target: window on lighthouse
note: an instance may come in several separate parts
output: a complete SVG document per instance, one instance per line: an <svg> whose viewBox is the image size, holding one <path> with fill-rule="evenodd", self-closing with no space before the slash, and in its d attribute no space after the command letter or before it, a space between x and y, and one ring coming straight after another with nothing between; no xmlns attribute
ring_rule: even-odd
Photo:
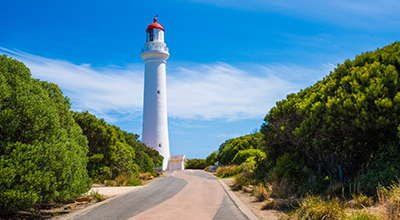
<svg viewBox="0 0 400 220"><path fill-rule="evenodd" d="M160 144L159 142L159 148L163 147L162 146L161 142Z"/></svg>
<svg viewBox="0 0 400 220"><path fill-rule="evenodd" d="M154 40L154 29L150 29L147 31L146 38L146 42L149 42Z"/></svg>

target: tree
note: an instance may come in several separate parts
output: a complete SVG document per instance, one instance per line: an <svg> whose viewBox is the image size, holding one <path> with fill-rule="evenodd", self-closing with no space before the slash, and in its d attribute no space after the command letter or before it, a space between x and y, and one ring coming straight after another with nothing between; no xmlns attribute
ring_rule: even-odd
<svg viewBox="0 0 400 220"><path fill-rule="evenodd" d="M247 159L251 158L257 163L259 163L266 158L266 153L258 149L249 149L245 150L240 150L235 156L232 161L232 163L239 165L246 161Z"/></svg>
<svg viewBox="0 0 400 220"><path fill-rule="evenodd" d="M291 94L285 99L277 103L276 107L272 108L266 116L261 130L265 136L265 150L270 152L271 157L278 158L287 153L297 153L306 159L309 166L316 168L320 167L322 172L339 179L339 173L343 174L344 179L354 178L372 163L379 150L379 146L385 146L385 143L395 140L400 120L400 86L399 82L400 60L400 43L396 42L381 49L356 56L354 61L347 60L341 64L325 78L314 85L295 94Z"/></svg>
<svg viewBox="0 0 400 220"><path fill-rule="evenodd" d="M136 175L140 168L136 165L135 160L136 154L133 148L126 142L123 131L121 131L119 127L107 124L103 119L97 119L96 116L92 115L87 111L80 112L82 113L73 112L74 118L82 129L89 142L89 150L88 155L89 159L88 166L89 175L93 178L95 182L104 181L102 180L114 178L122 174L131 175Z"/></svg>
<svg viewBox="0 0 400 220"><path fill-rule="evenodd" d="M69 99L63 96L62 91L54 84L32 79L30 71L23 63L3 55L0 58L0 189L0 212L5 213L10 211L25 210L34 205L40 203L74 198L88 190L90 181L86 168L88 147L86 138L82 134L81 128L76 125L69 111L70 106Z"/></svg>
<svg viewBox="0 0 400 220"><path fill-rule="evenodd" d="M215 151L211 153L206 159L206 164L207 166L212 165L213 165L218 161L217 156L217 151Z"/></svg>

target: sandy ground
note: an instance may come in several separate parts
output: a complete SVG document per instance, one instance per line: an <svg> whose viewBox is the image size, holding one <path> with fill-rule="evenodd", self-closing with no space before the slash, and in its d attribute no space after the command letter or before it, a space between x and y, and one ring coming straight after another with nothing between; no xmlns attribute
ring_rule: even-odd
<svg viewBox="0 0 400 220"><path fill-rule="evenodd" d="M280 212L275 210L261 210L261 209L263 202L259 202L255 200L257 199L249 193L245 193L242 191L234 191L235 194L247 207L249 209L260 219L277 220ZM233 184L234 178L228 178L226 179L222 179L222 180L226 185L230 186Z"/></svg>

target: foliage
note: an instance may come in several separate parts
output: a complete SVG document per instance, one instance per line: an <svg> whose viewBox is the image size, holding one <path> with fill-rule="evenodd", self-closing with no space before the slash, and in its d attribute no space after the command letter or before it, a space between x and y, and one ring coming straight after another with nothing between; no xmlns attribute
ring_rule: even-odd
<svg viewBox="0 0 400 220"><path fill-rule="evenodd" d="M341 64L325 78L314 85L295 94L288 95L286 99L278 102L276 107L272 108L266 116L261 131L264 135L264 151L269 152L270 159L275 160L286 153L297 153L302 157L306 159L306 163L315 168L320 165L321 172L340 180L338 171L340 165L344 181L355 177L373 161L379 150L379 143L386 143L396 138L397 128L400 122L400 86L399 82L400 60L400 43L396 42L381 49L359 55L353 61L347 60Z"/></svg>
<svg viewBox="0 0 400 220"><path fill-rule="evenodd" d="M385 219L392 220L396 220L400 219L400 183L394 183L389 187L379 186L377 189L378 198L380 203L384 204L386 209L382 214L385 218Z"/></svg>
<svg viewBox="0 0 400 220"><path fill-rule="evenodd" d="M205 169L206 165L207 164L205 159L188 159L186 162L185 168L188 169Z"/></svg>
<svg viewBox="0 0 400 220"><path fill-rule="evenodd" d="M235 156L232 161L232 163L239 165L245 162L247 159L252 158L257 164L266 158L266 153L258 149L247 149L245 150L240 150Z"/></svg>
<svg viewBox="0 0 400 220"><path fill-rule="evenodd" d="M260 183L255 187L254 191L254 195L257 199L259 201L263 201L269 198L271 194L270 190L268 189L270 188L264 187L266 186L262 183Z"/></svg>
<svg viewBox="0 0 400 220"><path fill-rule="evenodd" d="M253 185L256 184L257 179L256 181L253 177L252 179L252 173L240 173L234 177L234 185L233 189L236 190L240 190L244 187L249 185Z"/></svg>
<svg viewBox="0 0 400 220"><path fill-rule="evenodd" d="M372 195L376 193L376 187L378 187L378 182L382 185L387 187L391 185L393 181L397 181L397 178L400 177L400 143L399 139L385 144L379 144L379 149L375 158L375 159L369 166L366 173L355 178L354 182L360 182L362 191L367 195Z"/></svg>
<svg viewBox="0 0 400 220"><path fill-rule="evenodd" d="M98 119L87 111L73 113L75 120L82 129L89 142L89 149L88 158L89 156L88 168L89 174L95 182L100 182L106 179L112 179L121 175L134 176L138 176L140 172L151 172L155 166L155 163L159 165L162 164L163 157L155 150L148 147L144 144L138 141L139 135L134 134L123 131L118 127L113 125L107 124L104 119Z"/></svg>
<svg viewBox="0 0 400 220"><path fill-rule="evenodd" d="M216 171L216 175L223 178L235 176L235 175L239 174L239 170L237 165L232 165L230 166L218 167Z"/></svg>
<svg viewBox="0 0 400 220"><path fill-rule="evenodd" d="M215 164L218 160L217 155L217 151L212 152L207 158L206 156L206 166L212 165L216 165Z"/></svg>
<svg viewBox="0 0 400 220"><path fill-rule="evenodd" d="M135 151L136 155L135 159L135 163L139 166L140 172L151 172L155 166L158 167L162 167L163 163L163 156L161 156L157 150L148 147L144 144L140 142L139 143L138 137L139 139L139 135L130 133L123 131L126 142L131 146L132 146Z"/></svg>
<svg viewBox="0 0 400 220"><path fill-rule="evenodd" d="M305 171L304 173L304 160L300 157L298 153L290 154L287 153L277 159L276 165L274 169L275 175L279 178L285 178L288 183L298 185L305 181L305 178L307 178L307 175Z"/></svg>
<svg viewBox="0 0 400 220"><path fill-rule="evenodd" d="M21 62L3 55L0 58L0 189L0 213L27 209L33 205L40 203L74 198L88 190L90 183L86 168L87 159L86 155L88 150L86 138L82 134L81 128L75 124L73 117L69 111L70 107L69 99L65 97L57 85L31 78L30 70Z"/></svg>
<svg viewBox="0 0 400 220"><path fill-rule="evenodd" d="M244 150L256 148L256 149L260 148L263 135L259 132L256 132L256 133L249 135L244 136L233 139L230 139L221 144L218 151L217 158L221 165L230 165L235 156L239 151Z"/></svg>
<svg viewBox="0 0 400 220"><path fill-rule="evenodd" d="M357 211L352 212L346 216L345 220L376 220L379 218L375 215L367 212L365 210L361 211L355 210Z"/></svg>
<svg viewBox="0 0 400 220"><path fill-rule="evenodd" d="M360 208L372 206L374 201L373 202L373 198L362 194L351 194L352 197L355 202L355 207Z"/></svg>
<svg viewBox="0 0 400 220"><path fill-rule="evenodd" d="M255 163L252 163L247 162L243 163L239 166L238 166L237 170L238 168L238 172L243 173L253 173L255 169Z"/></svg>
<svg viewBox="0 0 400 220"><path fill-rule="evenodd" d="M308 196L302 199L299 208L291 212L286 216L284 216L280 219L289 219L287 220L301 219L326 220L330 219L334 220L338 219L342 219L346 216L344 211L346 207L343 203L338 200L324 200L318 196Z"/></svg>
<svg viewBox="0 0 400 220"><path fill-rule="evenodd" d="M89 196L98 202L104 201L106 198L105 199L104 195L101 194L96 190L92 191L91 191L89 195Z"/></svg>

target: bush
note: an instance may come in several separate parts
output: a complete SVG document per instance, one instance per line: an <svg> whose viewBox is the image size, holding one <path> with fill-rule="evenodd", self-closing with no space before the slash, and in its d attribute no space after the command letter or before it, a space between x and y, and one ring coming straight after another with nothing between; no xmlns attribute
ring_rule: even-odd
<svg viewBox="0 0 400 220"><path fill-rule="evenodd" d="M253 163L243 163L237 168L240 173L246 172L249 173L253 173L255 169L255 164Z"/></svg>
<svg viewBox="0 0 400 220"><path fill-rule="evenodd" d="M239 174L239 171L238 166L234 165L233 165L230 166L218 167L216 173L217 176L220 177L224 178L229 177L235 176L235 175Z"/></svg>
<svg viewBox="0 0 400 220"><path fill-rule="evenodd" d="M206 166L206 160L204 159L188 159L186 162L185 168L188 169L204 169Z"/></svg>
<svg viewBox="0 0 400 220"><path fill-rule="evenodd" d="M234 188L232 189L236 190L240 190L244 188L243 187L250 185L254 185L256 182L256 180L252 178L252 174L250 173L242 173L236 176L235 175Z"/></svg>
<svg viewBox="0 0 400 220"><path fill-rule="evenodd" d="M266 153L258 149L248 149L244 150L240 150L235 156L232 161L232 163L239 165L243 163L250 158L256 163L258 163L265 159L266 157Z"/></svg>
<svg viewBox="0 0 400 220"><path fill-rule="evenodd" d="M304 169L304 159L300 157L299 153L289 154L287 153L277 159L276 166L274 169L275 174L279 178L285 178L289 184L298 185L305 181L306 177L307 179L307 174L303 171Z"/></svg>
<svg viewBox="0 0 400 220"><path fill-rule="evenodd" d="M141 181L136 177L131 176L131 177L128 178L126 186L138 186L143 185Z"/></svg>
<svg viewBox="0 0 400 220"><path fill-rule="evenodd" d="M62 92L57 85L33 79L29 70L23 63L3 55L0 59L0 193L0 213L4 214L11 211L25 210L36 204L48 202L75 198L89 189L90 182L86 168L88 147L87 139L83 136L81 128L77 126L69 110L71 105L68 98L63 96Z"/></svg>
<svg viewBox="0 0 400 220"><path fill-rule="evenodd" d="M393 181L397 181L397 177L400 177L400 142L398 138L396 141L392 141L386 144L380 143L378 148L380 149L375 157L374 162L370 166L366 173L355 178L354 182L360 182L362 191L367 195L372 195L376 193L376 188L378 187L378 183L386 187L389 187Z"/></svg>

